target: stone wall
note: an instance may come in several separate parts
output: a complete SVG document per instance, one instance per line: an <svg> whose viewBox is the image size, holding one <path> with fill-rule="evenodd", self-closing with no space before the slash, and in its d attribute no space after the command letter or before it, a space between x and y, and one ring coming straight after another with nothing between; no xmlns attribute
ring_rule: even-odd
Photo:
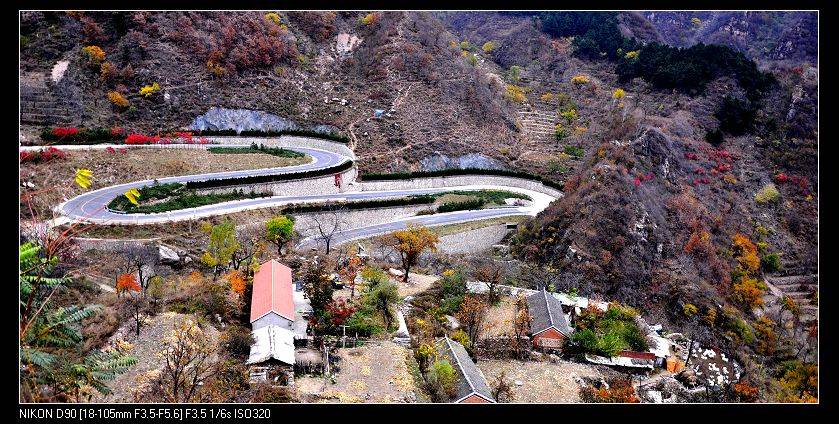
<svg viewBox="0 0 839 424"><path fill-rule="evenodd" d="M540 182L521 178L503 176L481 175L466 175L462 176L453 176L422 178L398 180L388 180L362 181L359 188L364 191L396 190L403 189L449 187L471 185L493 185L514 187L526 189L542 193L558 198L562 196L562 192L553 188L544 185Z"/></svg>
<svg viewBox="0 0 839 424"><path fill-rule="evenodd" d="M498 244L510 231L505 224L499 224L448 235L442 236L438 245L438 250L447 253L477 253L491 249L494 244Z"/></svg>
<svg viewBox="0 0 839 424"><path fill-rule="evenodd" d="M109 239L93 238L75 237L73 240L81 251L85 251L94 249L99 251L116 252L120 252L129 248L139 246L152 244L158 242L161 238L141 239Z"/></svg>
<svg viewBox="0 0 839 424"><path fill-rule="evenodd" d="M357 167L354 167L342 172L342 183L340 188L334 185L334 175L332 174L320 177L304 179L288 180L265 183L237 185L235 186L226 186L222 188L204 189L198 190L203 193L228 193L237 190L241 190L247 192L252 190L258 192L270 191L274 196L297 196L340 193L345 191L353 185L349 183L354 181L357 175Z"/></svg>

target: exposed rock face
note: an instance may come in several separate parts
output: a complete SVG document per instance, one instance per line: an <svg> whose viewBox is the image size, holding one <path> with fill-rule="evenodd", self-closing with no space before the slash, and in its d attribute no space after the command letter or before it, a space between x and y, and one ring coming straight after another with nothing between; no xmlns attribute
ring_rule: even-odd
<svg viewBox="0 0 839 424"><path fill-rule="evenodd" d="M502 167L500 163L494 159L481 154L473 153L464 155L457 157L452 157L438 153L421 159L421 167L423 171L433 171L447 169L463 169L470 168L493 169L499 169Z"/></svg>
<svg viewBox="0 0 839 424"><path fill-rule="evenodd" d="M303 126L292 120L262 111L245 109L233 109L218 107L213 107L202 115L195 118L188 128L192 130L220 130L231 129L240 133L244 131L276 131L305 129L321 133L337 133L339 129L330 125Z"/></svg>
<svg viewBox="0 0 839 424"><path fill-rule="evenodd" d="M232 129L238 132L248 130L277 131L293 129L301 129L300 125L293 121L282 117L261 111L257 111L245 109L230 109L217 107L213 107L204 114L195 118L195 120L190 124L189 129L194 130L215 130Z"/></svg>

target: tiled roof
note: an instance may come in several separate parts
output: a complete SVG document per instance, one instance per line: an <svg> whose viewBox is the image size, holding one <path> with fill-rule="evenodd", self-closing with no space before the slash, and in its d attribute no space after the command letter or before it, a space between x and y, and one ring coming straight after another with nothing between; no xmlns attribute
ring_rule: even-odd
<svg viewBox="0 0 839 424"><path fill-rule="evenodd" d="M552 327L567 337L572 333L567 320L562 310L560 301L543 289L543 290L532 295L527 298L528 310L532 317L531 328L531 334L537 334L546 330Z"/></svg>
<svg viewBox="0 0 839 424"><path fill-rule="evenodd" d="M459 343L446 337L437 340L437 349L441 357L449 361L454 369L458 374L456 396L455 400L459 401L473 394L475 394L491 402L495 402L490 389L483 374L470 357L463 346Z"/></svg>
<svg viewBox="0 0 839 424"><path fill-rule="evenodd" d="M251 323L272 312L292 321L295 319L292 283L292 274L290 268L273 259L261 265L254 276L250 318Z"/></svg>

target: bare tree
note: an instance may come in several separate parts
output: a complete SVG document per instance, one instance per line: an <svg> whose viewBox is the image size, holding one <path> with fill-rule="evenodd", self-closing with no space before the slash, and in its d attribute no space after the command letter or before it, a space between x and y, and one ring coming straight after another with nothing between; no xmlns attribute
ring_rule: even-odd
<svg viewBox="0 0 839 424"><path fill-rule="evenodd" d="M532 317L529 312L527 305L526 297L523 295L519 295L516 299L515 303L516 309L516 314L513 323L514 336L513 343L513 348L517 358L522 359L526 350L528 343L527 335L530 330L530 326L532 321Z"/></svg>
<svg viewBox="0 0 839 424"><path fill-rule="evenodd" d="M478 257L472 261L473 275L476 279L487 284L488 288L488 295L490 303L496 303L499 299L499 286L503 279L505 272L504 265L491 258L485 257Z"/></svg>
<svg viewBox="0 0 839 424"><path fill-rule="evenodd" d="M149 302L144 295L134 292L129 292L128 304L131 312L131 315L135 325L135 335L139 337L142 325L145 323L145 318L149 308Z"/></svg>
<svg viewBox="0 0 839 424"><path fill-rule="evenodd" d="M140 244L129 246L122 251L122 262L120 269L127 273L132 273L138 276L137 282L141 285L143 296L145 296L148 285L151 278L156 275L156 269L159 259L157 248L154 245Z"/></svg>
<svg viewBox="0 0 839 424"><path fill-rule="evenodd" d="M188 402L196 399L198 391L205 381L214 375L215 365L211 359L216 347L211 338L192 320L187 320L175 325L173 331L165 338L161 354L164 361L159 383L162 388L168 402Z"/></svg>
<svg viewBox="0 0 839 424"><path fill-rule="evenodd" d="M314 213L310 215L313 223L309 228L316 233L315 238L320 242L322 241L325 245L327 255L330 253L332 242L335 235L342 229L347 226L341 215L345 208L336 204L329 204L324 207L324 212Z"/></svg>
<svg viewBox="0 0 839 424"><path fill-rule="evenodd" d="M497 376L493 386L491 390L493 396L498 402L502 403L506 403L510 402L514 399L514 395L512 387L507 379L506 371L502 371L502 373Z"/></svg>

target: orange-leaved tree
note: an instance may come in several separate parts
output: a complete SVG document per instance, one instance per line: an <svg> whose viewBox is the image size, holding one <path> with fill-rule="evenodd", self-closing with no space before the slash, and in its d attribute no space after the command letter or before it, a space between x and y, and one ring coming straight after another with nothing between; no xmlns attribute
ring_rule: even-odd
<svg viewBox="0 0 839 424"><path fill-rule="evenodd" d="M241 297L245 292L247 285L245 278L242 272L238 270L233 270L226 274L225 278L229 283L232 291Z"/></svg>
<svg viewBox="0 0 839 424"><path fill-rule="evenodd" d="M129 273L126 273L118 275L116 283L116 291L118 296L128 291L139 292L142 290L136 278L133 274Z"/></svg>
<svg viewBox="0 0 839 424"><path fill-rule="evenodd" d="M395 249L399 252L403 270L404 271L403 280L407 285L410 268L415 265L417 260L422 253L427 250L432 252L436 252L439 241L439 236L425 226L412 224L408 224L407 229L395 231L392 235Z"/></svg>

